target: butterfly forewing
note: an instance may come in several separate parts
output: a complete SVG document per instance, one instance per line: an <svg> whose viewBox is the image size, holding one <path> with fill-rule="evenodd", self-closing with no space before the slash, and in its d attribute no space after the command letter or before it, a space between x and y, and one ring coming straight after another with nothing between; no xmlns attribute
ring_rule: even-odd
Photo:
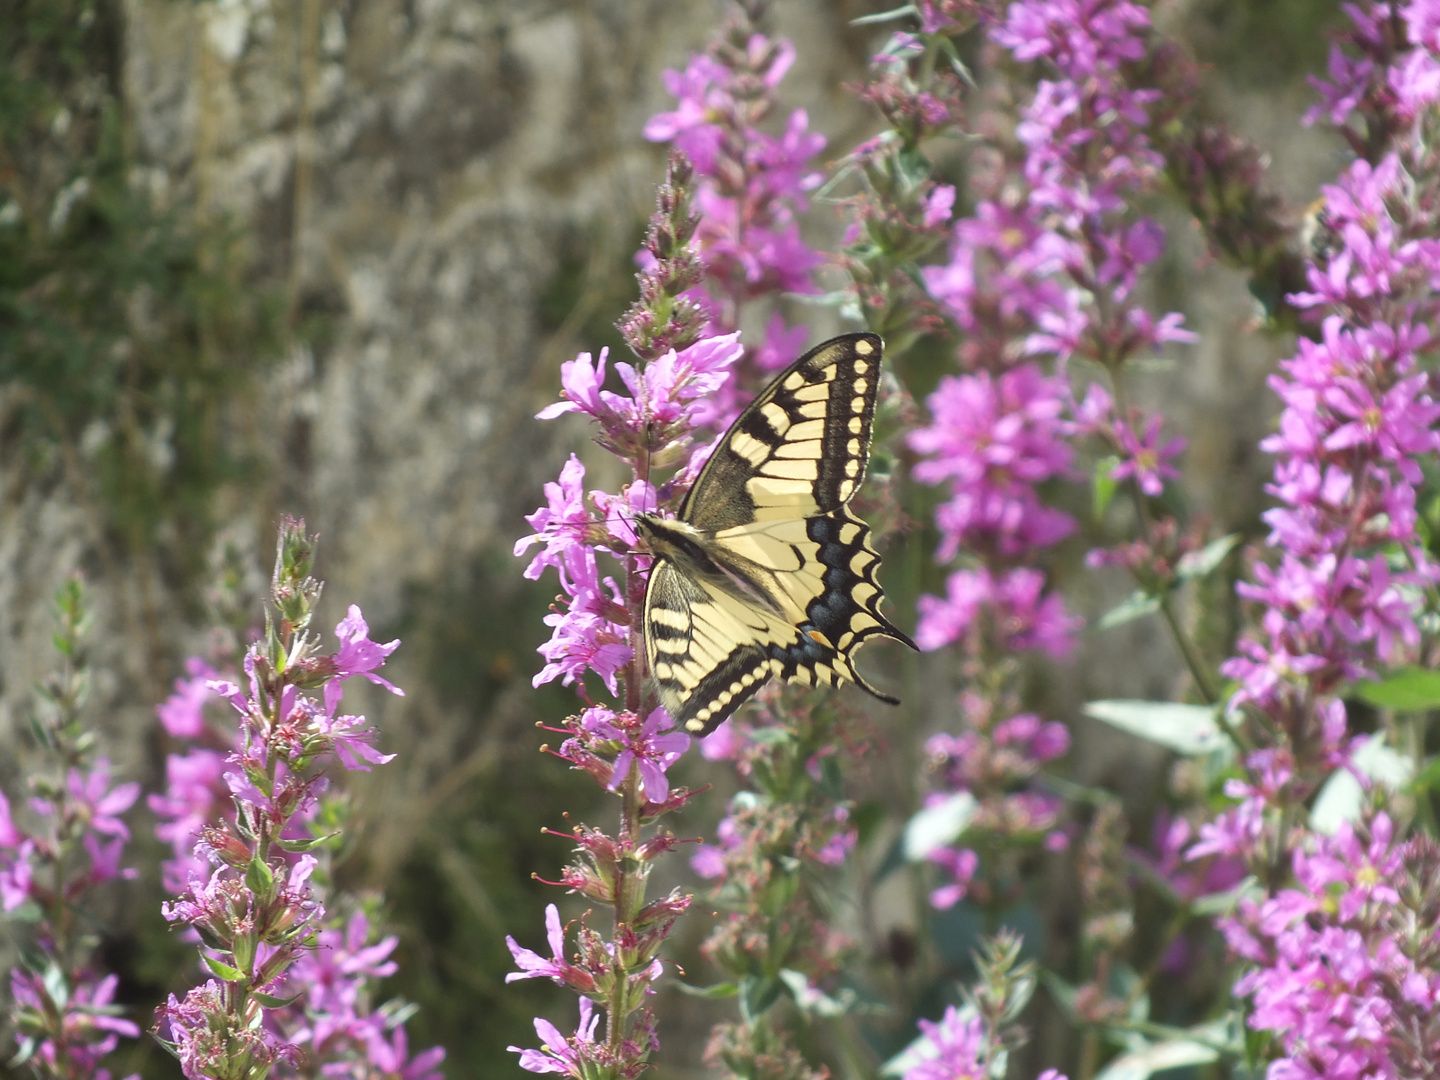
<svg viewBox="0 0 1440 1080"><path fill-rule="evenodd" d="M700 529L714 532L764 519L803 518L831 512L849 501L865 477L878 384L882 340L874 334L850 334L827 341L804 355L773 381L738 418L724 436L681 506L679 517Z"/></svg>
<svg viewBox="0 0 1440 1080"><path fill-rule="evenodd" d="M745 410L721 440L672 522L645 514L637 522L656 556L645 600L646 653L658 698L678 724L693 732L707 735L772 676L816 686L853 681L884 700L893 701L868 684L853 666L854 650L876 633L914 645L880 613L879 556L869 542L869 528L844 509L865 477L882 345L873 334L853 334L828 341L795 361Z"/></svg>

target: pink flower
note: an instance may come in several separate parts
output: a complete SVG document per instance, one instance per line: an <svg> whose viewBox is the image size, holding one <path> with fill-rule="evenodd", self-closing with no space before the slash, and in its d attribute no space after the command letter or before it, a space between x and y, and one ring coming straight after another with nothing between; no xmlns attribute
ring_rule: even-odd
<svg viewBox="0 0 1440 1080"><path fill-rule="evenodd" d="M128 810L139 796L140 784L132 782L109 788L110 763L103 758L96 761L89 770L72 769L67 772L66 786L76 812L87 821L90 831L128 841L129 829L118 816ZM37 812L49 814L53 808L50 802L31 801Z"/></svg>
<svg viewBox="0 0 1440 1080"><path fill-rule="evenodd" d="M615 760L609 790L617 790L628 777L632 764L638 765L645 797L652 803L662 803L669 797L669 786L665 771L680 758L689 747L691 740L684 732L666 730L674 727L674 722L661 707L651 711L637 732L633 723L622 727L610 720L596 719L591 727L602 737L616 739L624 745Z"/></svg>
<svg viewBox="0 0 1440 1080"><path fill-rule="evenodd" d="M343 682L358 674L398 696L403 696L405 692L374 672L401 643L399 639L383 644L373 642L368 639L369 629L357 605L351 604L348 609L347 617L337 624L335 632L340 642L340 650L332 657L336 676L324 685L325 712L333 714L343 694Z"/></svg>
<svg viewBox="0 0 1440 1080"><path fill-rule="evenodd" d="M986 1080L988 1073L985 1059L986 1041L984 1025L975 1014L964 1015L954 1006L948 1006L939 1023L921 1019L918 1028L927 1039L933 1056L909 1068L903 1075L903 1080Z"/></svg>
<svg viewBox="0 0 1440 1080"><path fill-rule="evenodd" d="M580 1020L574 1035L567 1037L551 1023L541 1018L535 1018L534 1025L536 1032L545 1046L546 1050L524 1049L512 1045L506 1049L520 1054L519 1064L521 1068L534 1073L558 1073L576 1077L583 1076L583 1062L593 1055L597 1044L595 1033L600 1018L589 998L581 997L579 1002Z"/></svg>
<svg viewBox="0 0 1440 1080"><path fill-rule="evenodd" d="M207 682L219 678L219 673L198 657L189 657L184 664L191 678L175 680L175 693L157 708L157 715L168 733L175 738L199 738L206 730L203 706L212 694Z"/></svg>
<svg viewBox="0 0 1440 1080"><path fill-rule="evenodd" d="M568 985L582 993L594 988L593 978L582 968L572 964L564 959L564 933L555 904L549 904L546 908L547 939L551 949L552 956L547 958L518 945L513 938L507 935L506 942L520 971L507 974L506 982L532 978L548 978L560 985Z"/></svg>
<svg viewBox="0 0 1440 1080"><path fill-rule="evenodd" d="M1115 429L1123 456L1121 462L1110 471L1110 477L1117 481L1133 477L1143 493L1153 499L1162 493L1164 480L1176 478L1180 473L1166 461L1180 454L1185 446L1184 438L1175 438L1160 446L1160 429L1164 419L1158 414L1154 414L1149 419L1143 436L1137 436L1129 425L1116 420Z"/></svg>

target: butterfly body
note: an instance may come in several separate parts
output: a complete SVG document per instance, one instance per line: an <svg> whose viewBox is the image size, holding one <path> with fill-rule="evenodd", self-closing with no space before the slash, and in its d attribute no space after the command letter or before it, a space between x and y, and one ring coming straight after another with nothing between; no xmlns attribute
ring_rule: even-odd
<svg viewBox="0 0 1440 1080"><path fill-rule="evenodd" d="M644 642L653 688L676 723L695 733L707 735L772 676L816 686L852 681L884 701L894 701L868 684L853 666L852 653L866 639L877 634L915 645L879 612L878 555L869 543L869 528L845 509L865 476L878 383L881 341L873 334L851 334L826 342L802 356L767 387L726 432L672 520L653 514L636 515L636 529L655 558L644 604Z"/></svg>

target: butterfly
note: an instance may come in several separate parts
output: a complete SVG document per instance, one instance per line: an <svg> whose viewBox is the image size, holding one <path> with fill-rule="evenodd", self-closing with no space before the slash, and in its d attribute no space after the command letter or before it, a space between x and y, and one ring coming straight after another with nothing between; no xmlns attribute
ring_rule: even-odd
<svg viewBox="0 0 1440 1080"><path fill-rule="evenodd" d="M747 407L724 434L672 519L652 513L637 514L634 526L654 557L644 601L643 636L653 690L674 721L690 733L707 736L772 677L814 686L852 681L882 701L899 703L866 682L854 665L854 651L871 636L888 636L916 649L912 640L880 614L879 555L869 542L869 528L846 509L866 473L882 355L882 339L867 332L832 338L798 358Z"/></svg>

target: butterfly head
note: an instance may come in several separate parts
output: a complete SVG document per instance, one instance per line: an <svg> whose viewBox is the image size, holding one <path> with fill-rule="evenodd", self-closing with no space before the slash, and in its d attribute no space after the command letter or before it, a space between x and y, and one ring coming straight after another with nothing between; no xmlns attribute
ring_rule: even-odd
<svg viewBox="0 0 1440 1080"><path fill-rule="evenodd" d="M704 538L692 525L674 518L667 518L655 513L636 513L633 522L636 532L648 550L657 557L674 559L683 558L688 554L693 558L696 551L704 546Z"/></svg>

